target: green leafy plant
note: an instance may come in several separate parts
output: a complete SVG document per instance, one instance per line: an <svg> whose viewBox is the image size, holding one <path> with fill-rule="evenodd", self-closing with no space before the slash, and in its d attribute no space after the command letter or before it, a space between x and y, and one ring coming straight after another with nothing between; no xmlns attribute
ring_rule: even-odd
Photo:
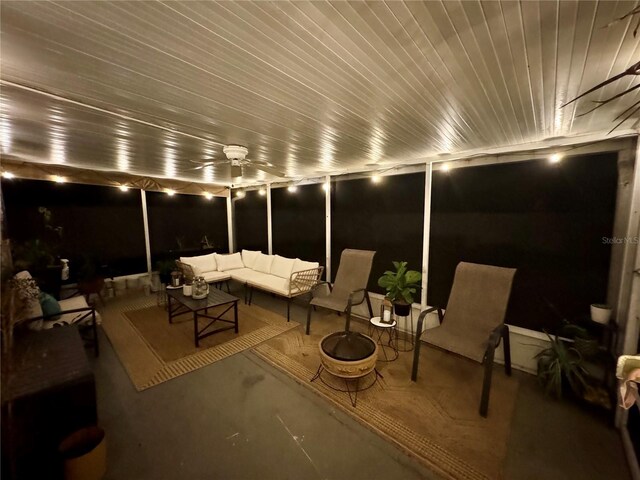
<svg viewBox="0 0 640 480"><path fill-rule="evenodd" d="M414 299L414 295L420 287L419 283L422 277L420 272L407 269L407 262L403 262L393 261L395 271L385 271L383 275L378 279L378 285L386 289L386 297L391 301L395 303L401 303L412 304Z"/></svg>
<svg viewBox="0 0 640 480"><path fill-rule="evenodd" d="M582 355L575 347L566 345L556 334L554 337L545 332L550 342L550 347L538 353L536 357L538 361L537 366L537 375L547 394L561 398L563 393L563 385L567 384L570 388L577 396L582 397L585 391L588 387L588 381L589 375L582 363Z"/></svg>
<svg viewBox="0 0 640 480"><path fill-rule="evenodd" d="M167 284L169 283L171 276L171 272L176 269L176 265L174 260L170 260L160 260L156 262L156 269L158 270L161 282Z"/></svg>

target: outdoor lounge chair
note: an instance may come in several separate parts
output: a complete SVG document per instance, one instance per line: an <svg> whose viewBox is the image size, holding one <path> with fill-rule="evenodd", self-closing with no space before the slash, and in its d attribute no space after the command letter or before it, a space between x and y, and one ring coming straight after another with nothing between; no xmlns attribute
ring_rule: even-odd
<svg viewBox="0 0 640 480"><path fill-rule="evenodd" d="M484 378L480 406L480 416L487 417L494 353L502 338L506 374L511 375L509 336L508 326L504 324L504 320L510 295L515 269L461 262L457 266L450 296L444 316L441 308L435 307L422 311L418 320L414 357L411 379L416 382L423 322L428 313L437 311L441 324L437 327L427 330L424 334L426 342L484 364Z"/></svg>
<svg viewBox="0 0 640 480"><path fill-rule="evenodd" d="M350 323L351 310L353 306L361 304L366 300L370 318L373 314L370 299L366 289L371 269L373 258L376 252L364 250L346 249L342 252L339 266L333 286L328 282L319 282L312 291L313 298L308 305L306 335L310 335L310 325L312 309L316 306L323 307L340 313L344 312L347 316L346 323ZM329 293L323 296L315 296L320 285L327 285Z"/></svg>

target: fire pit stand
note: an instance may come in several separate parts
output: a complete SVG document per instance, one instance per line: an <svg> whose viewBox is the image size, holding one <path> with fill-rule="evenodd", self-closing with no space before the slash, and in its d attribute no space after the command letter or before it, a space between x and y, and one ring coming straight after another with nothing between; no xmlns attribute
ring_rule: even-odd
<svg viewBox="0 0 640 480"><path fill-rule="evenodd" d="M321 363L311 382L320 379L324 385L334 390L348 393L353 407L357 407L357 393L371 388L382 375L375 368L378 352L378 345L373 339L363 334L347 330L340 332L335 332L324 337L319 344ZM334 378L344 380L346 388L342 389L321 376L325 370ZM374 374L372 380L363 383L360 381L370 376Z"/></svg>

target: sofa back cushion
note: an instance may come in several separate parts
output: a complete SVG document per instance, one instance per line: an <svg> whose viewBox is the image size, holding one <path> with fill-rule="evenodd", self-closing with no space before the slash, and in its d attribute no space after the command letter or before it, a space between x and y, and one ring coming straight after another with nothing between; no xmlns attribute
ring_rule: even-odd
<svg viewBox="0 0 640 480"><path fill-rule="evenodd" d="M244 250L243 248L242 253L242 259L245 266L245 267L254 269L253 268L255 263L258 257L261 253L260 251L256 251Z"/></svg>
<svg viewBox="0 0 640 480"><path fill-rule="evenodd" d="M271 267L270 273L281 278L289 279L293 270L294 264L295 263L294 259L285 258L278 255L275 255L272 262Z"/></svg>
<svg viewBox="0 0 640 480"><path fill-rule="evenodd" d="M215 252L210 254L205 255L190 257L180 257L180 261L191 266L194 271L194 275L201 275L206 272L215 271L217 270L217 262Z"/></svg>
<svg viewBox="0 0 640 480"><path fill-rule="evenodd" d="M254 264L253 269L260 272L267 273L271 273L271 266L273 261L274 255L267 255L260 253L257 258Z"/></svg>
<svg viewBox="0 0 640 480"><path fill-rule="evenodd" d="M216 258L218 266L218 271L222 271L221 272L235 269L244 268L244 264L240 253L232 253L234 254L223 255L217 254Z"/></svg>
<svg viewBox="0 0 640 480"><path fill-rule="evenodd" d="M294 262L293 268L292 272L298 272L316 268L320 267L318 262L309 262L301 260L297 258L296 258Z"/></svg>

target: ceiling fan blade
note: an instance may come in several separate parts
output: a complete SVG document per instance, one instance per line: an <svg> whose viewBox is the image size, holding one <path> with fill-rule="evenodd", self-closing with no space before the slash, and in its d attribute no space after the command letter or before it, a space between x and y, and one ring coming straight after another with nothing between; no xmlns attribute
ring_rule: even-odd
<svg viewBox="0 0 640 480"><path fill-rule="evenodd" d="M214 163L215 158L213 157L207 157L200 160L189 159L189 162L197 164L210 163Z"/></svg>
<svg viewBox="0 0 640 480"><path fill-rule="evenodd" d="M271 166L267 165L263 165L258 163L252 162L250 166L254 168L258 169L275 176L277 177L281 177L282 178L286 176L284 173Z"/></svg>

